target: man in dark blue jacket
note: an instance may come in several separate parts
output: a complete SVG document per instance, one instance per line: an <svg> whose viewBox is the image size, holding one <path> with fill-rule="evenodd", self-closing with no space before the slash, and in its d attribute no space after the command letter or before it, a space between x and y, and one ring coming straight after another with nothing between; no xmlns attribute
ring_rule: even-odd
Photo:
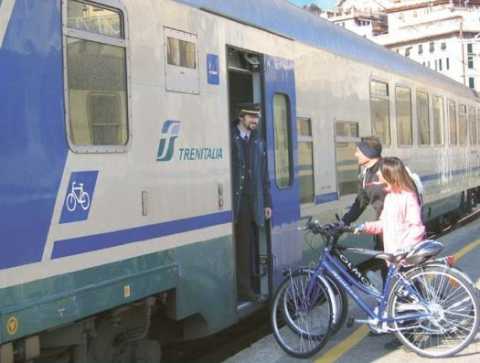
<svg viewBox="0 0 480 363"><path fill-rule="evenodd" d="M233 201L233 210L235 226L237 277L237 284L239 296L251 300L256 298L258 291L256 273L258 265L258 228L264 226L266 220L270 219L272 212L271 205L270 184L268 175L266 150L264 141L260 137L257 130L260 114L260 108L258 104L241 104L239 108L239 117L232 129L232 135Z"/></svg>

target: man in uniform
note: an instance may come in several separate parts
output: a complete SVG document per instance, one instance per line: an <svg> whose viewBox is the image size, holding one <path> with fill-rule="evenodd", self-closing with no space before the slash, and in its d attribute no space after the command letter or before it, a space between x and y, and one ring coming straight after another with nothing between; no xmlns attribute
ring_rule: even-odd
<svg viewBox="0 0 480 363"><path fill-rule="evenodd" d="M242 298L255 301L259 295L257 274L258 260L258 228L264 226L266 220L270 219L272 213L271 204L270 185L267 168L267 160L265 144L260 137L257 129L260 117L260 108L258 104L240 104L238 118L232 129L232 134L233 202L233 208L235 227L237 278L238 295Z"/></svg>

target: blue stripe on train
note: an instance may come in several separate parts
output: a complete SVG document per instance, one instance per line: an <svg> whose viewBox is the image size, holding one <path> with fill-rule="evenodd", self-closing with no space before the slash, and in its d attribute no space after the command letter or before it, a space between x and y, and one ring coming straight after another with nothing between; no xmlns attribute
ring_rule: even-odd
<svg viewBox="0 0 480 363"><path fill-rule="evenodd" d="M0 181L0 233L3 243L0 258L0 268L7 268L37 262L41 260L66 160L68 148L65 134L62 54L61 13L60 0L25 0L16 2L0 54L0 117L2 129L0 136L0 163L2 170Z"/></svg>
<svg viewBox="0 0 480 363"><path fill-rule="evenodd" d="M212 214L177 220L112 232L57 241L55 243L52 255L52 259L70 256L128 244L171 235L232 222L232 211L226 211Z"/></svg>

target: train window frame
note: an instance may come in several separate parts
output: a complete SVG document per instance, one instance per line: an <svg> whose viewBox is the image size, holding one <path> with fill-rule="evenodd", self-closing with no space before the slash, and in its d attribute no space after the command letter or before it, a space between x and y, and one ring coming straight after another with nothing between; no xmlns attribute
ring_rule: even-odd
<svg viewBox="0 0 480 363"><path fill-rule="evenodd" d="M199 51L199 43L198 34L180 29L164 26L163 29L164 53L165 83L165 88L166 92L185 94L200 95L200 74ZM169 56L169 38L193 44L195 54L194 58L195 66L194 68L169 63L168 54Z"/></svg>
<svg viewBox="0 0 480 363"><path fill-rule="evenodd" d="M121 27L121 38L107 36L101 34L68 27L68 4L70 0L66 0L62 2L62 32L63 60L65 123L68 146L72 152L80 154L89 154L102 153L106 154L119 153L126 153L131 149L132 141L132 129L131 124L132 116L130 71L131 67L129 39L129 25L127 9L123 3L119 0L97 0L93 1L85 0L72 0L76 2L94 6L119 13L122 22ZM125 56L125 106L126 140L124 144L110 145L78 144L74 143L71 127L69 86L67 44L69 38L72 39L77 39L109 46L123 48ZM93 90L89 93L99 93L99 90Z"/></svg>
<svg viewBox="0 0 480 363"><path fill-rule="evenodd" d="M468 144L473 146L478 144L478 138L477 134L478 134L476 121L477 119L476 111L476 107L470 104L467 107L468 115L467 113L468 134ZM473 123L475 128L474 133L471 127ZM474 137L473 141L472 137Z"/></svg>
<svg viewBox="0 0 480 363"><path fill-rule="evenodd" d="M459 133L458 112L457 102L455 100L451 99L447 99L447 103L448 125L448 147L453 148L454 148L459 146L459 138L458 140ZM450 110L450 106L454 106L454 110L453 114L455 115L455 143L452 142L451 123Z"/></svg>
<svg viewBox="0 0 480 363"><path fill-rule="evenodd" d="M414 144L415 144L419 147L423 148L427 147L431 147L433 143L433 129L432 125L431 104L431 96L427 89L421 88L415 88L415 99L416 121L416 130L417 128L416 136L416 140L414 140ZM427 115L428 131L429 143L420 143L420 121L418 117L418 93L423 93L427 99Z"/></svg>
<svg viewBox="0 0 480 363"><path fill-rule="evenodd" d="M445 97L441 95L437 94L431 94L432 110L432 133L433 131L432 140L432 145L435 147L443 147L448 144L447 140L446 131L446 123L447 125L446 118L447 102L445 102ZM442 107L440 108L442 117L440 124L442 127L441 142L436 144L436 130L435 115L434 108L435 104L434 100L439 99Z"/></svg>
<svg viewBox="0 0 480 363"><path fill-rule="evenodd" d="M339 152L338 148L339 144L352 144L356 148L356 144L362 140L360 136L360 123L355 121L347 121L334 119L334 153L335 173L336 183L335 181L337 195L339 199L347 197L356 195L360 189L358 181L358 176L360 173L360 167L358 163L353 154L351 160L353 160L357 168L357 174L354 182L358 186L357 190L351 193L347 193L343 194L340 187L340 179L338 167L338 158ZM355 135L339 135L337 125L344 124L356 125Z"/></svg>
<svg viewBox="0 0 480 363"><path fill-rule="evenodd" d="M370 125L372 135L378 137L381 141L383 146L387 148L393 146L392 120L391 113L392 108L391 105L392 100L391 95L391 88L390 84L388 80L377 77L369 77L369 89ZM373 103L372 96L373 96L372 89L372 82L381 83L387 86L387 94L386 98L387 102L387 106L388 108L386 113L388 118L387 122L388 124L386 128L388 135L385 135L389 142L380 138L375 131L375 124L372 117L373 111L373 106L372 108Z"/></svg>
<svg viewBox="0 0 480 363"><path fill-rule="evenodd" d="M404 83L396 83L395 86L394 104L395 108L395 119L396 135L397 147L402 148L413 148L415 145L414 125L413 116L413 110L414 106L413 101L413 91L414 87ZM401 88L408 89L410 96L409 95L410 111L410 125L411 143L409 144L400 143L400 139L399 134L400 130L399 125L398 110L397 91Z"/></svg>
<svg viewBox="0 0 480 363"><path fill-rule="evenodd" d="M313 200L309 201L302 202L301 197L302 197L301 193L302 193L301 189L302 185L301 181L300 168L299 171L299 177L300 199L300 203L302 206L306 206L315 204L316 195L315 184L316 179L315 176L315 144L313 134L313 123L311 117L307 117L297 116L297 138L298 160L298 169L301 165L300 154L300 144L304 143L307 144L311 144L312 154L312 169L313 191ZM300 124L300 120L304 121L308 121L309 127L309 134L303 134L299 128Z"/></svg>
<svg viewBox="0 0 480 363"><path fill-rule="evenodd" d="M461 147L466 147L469 145L468 120L468 111L467 104L465 103L458 103L457 115L458 125L458 146ZM465 142L463 143L460 142L460 115L463 114L459 111L463 108L465 112L463 113L465 116L465 130L466 128L465 137Z"/></svg>
<svg viewBox="0 0 480 363"><path fill-rule="evenodd" d="M290 96L287 93L277 92L272 95L272 103L273 111L272 115L273 121L274 147L274 162L275 180L275 184L279 190L286 190L292 187L294 182L294 171L293 142L292 135L293 137L293 132L291 124L291 117L292 113L291 106L292 108ZM277 137L278 133L276 125L275 110L275 99L278 95L279 96L283 97L286 101L287 110L286 114L287 114L286 120L287 124L287 133L288 149L287 147L289 165L288 166L288 174L289 172L288 184L284 185L279 185L278 162L277 156L279 155L277 152Z"/></svg>
<svg viewBox="0 0 480 363"><path fill-rule="evenodd" d="M480 146L480 107L478 107L476 108L477 112L476 114L477 132L477 142Z"/></svg>

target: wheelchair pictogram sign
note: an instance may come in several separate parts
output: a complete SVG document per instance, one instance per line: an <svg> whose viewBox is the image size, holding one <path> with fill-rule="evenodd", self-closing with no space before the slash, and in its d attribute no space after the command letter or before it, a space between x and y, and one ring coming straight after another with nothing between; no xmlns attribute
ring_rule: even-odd
<svg viewBox="0 0 480 363"><path fill-rule="evenodd" d="M83 172L76 172L72 173L69 183L66 196L64 202L60 223L67 223L85 220L88 219L89 212L92 204L95 187L98 174L98 171L85 171Z"/></svg>

